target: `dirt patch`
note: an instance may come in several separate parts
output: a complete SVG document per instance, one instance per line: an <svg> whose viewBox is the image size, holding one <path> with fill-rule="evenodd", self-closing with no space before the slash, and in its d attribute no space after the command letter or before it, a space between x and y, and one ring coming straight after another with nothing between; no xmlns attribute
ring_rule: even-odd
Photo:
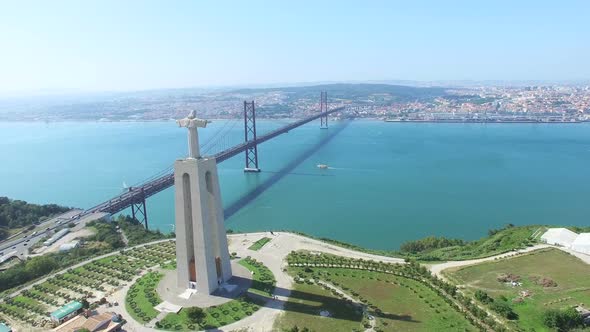
<svg viewBox="0 0 590 332"><path fill-rule="evenodd" d="M500 282L516 282L520 281L521 277L518 275L517 275L510 273L504 273L497 277L497 280Z"/></svg>
<svg viewBox="0 0 590 332"><path fill-rule="evenodd" d="M557 287L557 283L553 280L549 278L545 277L535 276L530 276L530 280L537 285L539 285L546 288L551 287Z"/></svg>

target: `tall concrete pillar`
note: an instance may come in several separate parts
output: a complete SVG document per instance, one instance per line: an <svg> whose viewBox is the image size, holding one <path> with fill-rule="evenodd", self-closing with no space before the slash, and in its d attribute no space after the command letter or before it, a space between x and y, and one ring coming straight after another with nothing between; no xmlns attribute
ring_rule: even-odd
<svg viewBox="0 0 590 332"><path fill-rule="evenodd" d="M229 280L232 276L226 233L224 225L224 218L216 163L215 159L203 158L199 156L198 147L189 144L189 158L176 161L174 165L176 229L177 277L178 287L195 289L199 292L210 294L216 290L221 284ZM179 125L189 127L189 143L193 134L196 136L196 127L207 125L193 125L191 120L203 121L194 118L194 114L188 118L178 121Z"/></svg>

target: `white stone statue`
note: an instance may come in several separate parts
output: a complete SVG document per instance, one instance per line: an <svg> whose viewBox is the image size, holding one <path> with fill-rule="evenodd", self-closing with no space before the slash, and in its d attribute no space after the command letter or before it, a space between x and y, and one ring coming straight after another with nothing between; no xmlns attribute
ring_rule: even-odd
<svg viewBox="0 0 590 332"><path fill-rule="evenodd" d="M179 127L184 127L188 128L189 158L197 159L200 158L198 135L197 129L198 127L205 128L208 122L209 121L196 118L194 109L192 110L186 118L182 119L176 121Z"/></svg>

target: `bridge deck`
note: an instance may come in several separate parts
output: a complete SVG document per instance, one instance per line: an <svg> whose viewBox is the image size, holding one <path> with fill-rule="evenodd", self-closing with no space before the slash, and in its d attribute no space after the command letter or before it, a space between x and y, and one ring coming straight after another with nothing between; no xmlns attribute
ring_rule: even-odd
<svg viewBox="0 0 590 332"><path fill-rule="evenodd" d="M100 212L104 212L112 214L122 211L134 204L140 203L147 198L174 185L174 174L170 173L137 186L133 187L129 191L114 197L81 213L76 217L78 218L91 213ZM319 118L325 115L344 110L344 107L340 107L299 120L259 137L255 140L242 143L216 154L211 157L216 159L217 163L220 163L243 152L250 147L260 144L296 128Z"/></svg>

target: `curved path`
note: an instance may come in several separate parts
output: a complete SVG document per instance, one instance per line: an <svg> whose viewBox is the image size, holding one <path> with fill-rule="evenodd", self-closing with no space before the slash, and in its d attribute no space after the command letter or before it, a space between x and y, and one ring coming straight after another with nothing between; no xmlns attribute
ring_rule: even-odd
<svg viewBox="0 0 590 332"><path fill-rule="evenodd" d="M18 295L21 291L27 290L33 287L34 285L42 283L48 279L57 275L64 274L70 269L74 269L82 266L97 260L107 257L120 254L120 249L106 254L89 259L65 268L56 272L54 272L23 287L8 295L10 297L14 297ZM168 241L171 241L171 239L164 239L138 245L131 247L123 248L126 250L137 248Z"/></svg>
<svg viewBox="0 0 590 332"><path fill-rule="evenodd" d="M293 281L291 277L282 270L286 267L285 258L291 251L300 250L306 250L327 253L352 258L374 260L389 263L404 263L404 259L370 254L334 245L292 233L275 232L273 236L268 232L258 232L260 233L228 234L229 252L236 252L239 257L251 256L262 263L271 270L275 277L277 290L275 292L276 300L271 299L268 303L252 315L241 320L223 327L214 331L239 331L264 332L272 330L275 320L282 311L284 303L288 300ZM554 246L542 244L519 250L485 258L462 261L451 261L428 266L431 272L442 278L442 271L452 267L466 266L523 253ZM108 310L122 314L129 322L124 326L126 331L159 331L134 321L126 311L124 303L126 292L136 279L108 297L109 301L121 304ZM272 239L258 251L248 249L252 244L265 236ZM77 264L68 268L75 268L96 260L118 254L120 254L116 251ZM44 282L48 278L57 274L65 273L67 268L37 281L10 295L13 295L36 284ZM590 264L590 256L576 253L564 248L554 247L573 254ZM171 240L165 239L131 247L126 249L135 248Z"/></svg>
<svg viewBox="0 0 590 332"><path fill-rule="evenodd" d="M552 246L545 244L539 244L534 246L523 249L516 250L493 256L477 259L468 260L460 261L449 261L447 262L429 265L427 266L431 272L440 278L447 280L442 273L443 270L454 267L458 267L478 264L483 262L492 261L496 259L508 257L523 253L529 252L545 248L552 247Z"/></svg>

